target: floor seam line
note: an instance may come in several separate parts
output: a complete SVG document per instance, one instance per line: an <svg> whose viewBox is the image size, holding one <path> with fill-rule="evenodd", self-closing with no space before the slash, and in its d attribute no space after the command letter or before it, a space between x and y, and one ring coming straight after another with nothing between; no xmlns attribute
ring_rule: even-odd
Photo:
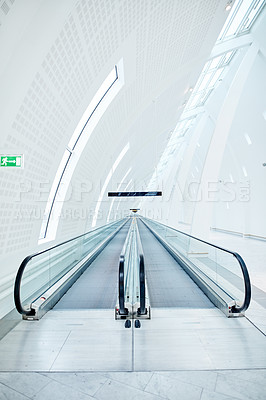
<svg viewBox="0 0 266 400"><path fill-rule="evenodd" d="M50 372L52 372L51 369L52 369L54 364L59 356L64 346L72 331L69 331L69 333L63 343L58 353L51 366L49 369Z"/></svg>
<svg viewBox="0 0 266 400"><path fill-rule="evenodd" d="M134 319L132 319L132 372L136 371L135 370L134 367L135 369L134 357L135 353L134 338Z"/></svg>
<svg viewBox="0 0 266 400"><path fill-rule="evenodd" d="M21 392L6 384L2 382L0 382L0 384L8 388L9 389L10 389L19 394L24 396L25 398L32 399L32 397L30 397Z"/></svg>
<svg viewBox="0 0 266 400"><path fill-rule="evenodd" d="M143 390L144 391L146 392L146 389L151 380L154 375L154 372L152 372L151 376L148 381Z"/></svg>
<svg viewBox="0 0 266 400"><path fill-rule="evenodd" d="M266 336L266 334L259 328L254 324L256 323L253 323L246 315L245 317L258 331L264 336Z"/></svg>

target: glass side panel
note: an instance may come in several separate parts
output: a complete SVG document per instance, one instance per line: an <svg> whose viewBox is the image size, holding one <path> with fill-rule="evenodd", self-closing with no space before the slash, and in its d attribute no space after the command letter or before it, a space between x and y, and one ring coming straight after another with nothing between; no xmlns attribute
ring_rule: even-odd
<svg viewBox="0 0 266 400"><path fill-rule="evenodd" d="M22 276L20 291L20 296L22 305L25 309L29 309L31 303L39 297L54 284L68 272L77 265L77 263L92 251L112 233L120 226L124 223L126 219L123 219L99 228L88 233L80 237L74 239L68 242L46 251L33 257L27 265Z"/></svg>
<svg viewBox="0 0 266 400"><path fill-rule="evenodd" d="M180 255L182 260L186 263L191 270L197 274L207 277L209 280L217 285L219 289L226 293L239 306L244 302L245 292L244 280L240 264L233 254L225 252L199 240L190 237L174 229L161 224L157 222L145 219L145 222L153 229Z"/></svg>

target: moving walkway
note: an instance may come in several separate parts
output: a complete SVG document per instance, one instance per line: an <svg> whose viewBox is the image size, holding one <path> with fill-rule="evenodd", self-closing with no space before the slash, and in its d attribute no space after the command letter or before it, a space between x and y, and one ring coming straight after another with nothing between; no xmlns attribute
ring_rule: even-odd
<svg viewBox="0 0 266 400"><path fill-rule="evenodd" d="M240 255L191 236L150 219L135 216L112 223L60 244L29 256L24 259L18 271L15 283L14 297L17 310L27 319L38 319L51 308L60 310L73 308L115 308L115 319L136 320L151 317L153 307L192 307L197 308L201 305L205 307L217 306L228 316L241 316L249 305L251 296L250 281L246 266Z"/></svg>

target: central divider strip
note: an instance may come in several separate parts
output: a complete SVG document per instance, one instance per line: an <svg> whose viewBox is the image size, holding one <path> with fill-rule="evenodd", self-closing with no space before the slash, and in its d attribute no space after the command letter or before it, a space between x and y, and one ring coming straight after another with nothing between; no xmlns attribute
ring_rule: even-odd
<svg viewBox="0 0 266 400"><path fill-rule="evenodd" d="M132 217L132 221L119 260L118 291L118 300L115 312L115 319L135 319L135 326L140 328L139 318L150 318L150 309L145 274L145 266L143 250L139 233L137 219L136 217ZM130 327L130 321L126 321L125 327Z"/></svg>

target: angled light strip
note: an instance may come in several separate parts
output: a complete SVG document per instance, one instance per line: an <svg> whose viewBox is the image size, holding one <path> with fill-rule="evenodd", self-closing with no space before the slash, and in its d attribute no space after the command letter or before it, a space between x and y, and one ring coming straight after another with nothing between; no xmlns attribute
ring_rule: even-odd
<svg viewBox="0 0 266 400"><path fill-rule="evenodd" d="M117 158L111 169L108 174L106 178L103 186L101 191L96 205L92 222L92 227L95 227L97 222L98 214L102 201L104 194L112 176L119 164L129 149L130 148L130 144L128 142L127 144L123 149Z"/></svg>
<svg viewBox="0 0 266 400"><path fill-rule="evenodd" d="M94 129L105 112L124 84L123 58L118 63L112 70L103 83L93 98L78 124L71 138L60 163L51 189L45 210L40 233L39 243L56 239L55 238L58 224L65 197L73 174L79 159Z"/></svg>
<svg viewBox="0 0 266 400"><path fill-rule="evenodd" d="M119 191L126 178L131 171L132 169L132 167L130 167L122 179L120 184L119 185L117 189L117 191ZM109 221L111 212L115 199L116 198L114 198L111 203L107 219L107 224Z"/></svg>
<svg viewBox="0 0 266 400"><path fill-rule="evenodd" d="M71 156L71 151L68 149L66 149L63 156L57 171L56 174L48 199L41 228L40 236L40 240L41 238L45 238L53 207L57 194L59 194L59 189L62 179L63 176L66 169Z"/></svg>
<svg viewBox="0 0 266 400"><path fill-rule="evenodd" d="M102 100L118 79L118 75L117 66L115 66L103 83L93 98L78 124L72 136L68 145L69 149L74 149L88 122Z"/></svg>

